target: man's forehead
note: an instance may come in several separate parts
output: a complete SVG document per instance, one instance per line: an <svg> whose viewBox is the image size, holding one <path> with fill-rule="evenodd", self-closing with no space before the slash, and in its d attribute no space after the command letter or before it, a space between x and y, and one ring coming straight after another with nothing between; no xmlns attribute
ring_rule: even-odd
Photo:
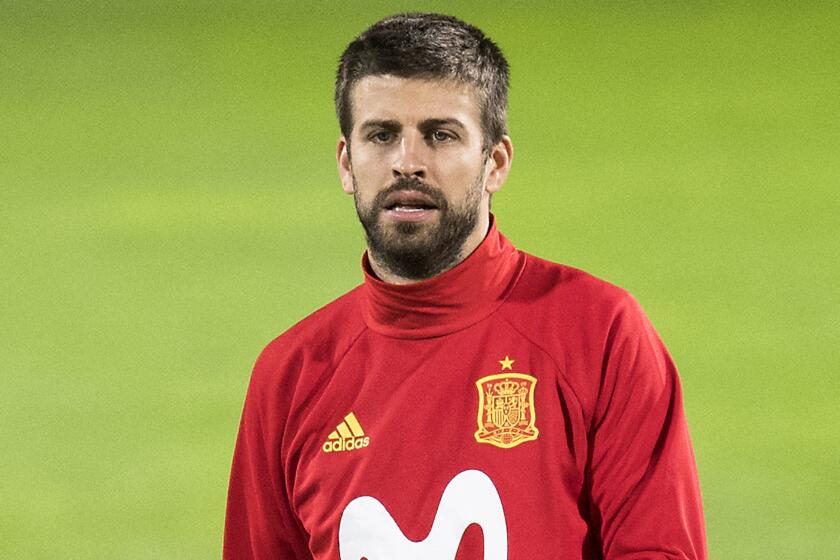
<svg viewBox="0 0 840 560"><path fill-rule="evenodd" d="M351 95L354 125L357 125L366 120L417 120L442 119L473 120L477 126L479 121L478 97L474 86L459 80L421 77L404 78L391 75L374 75L362 78L354 85Z"/></svg>

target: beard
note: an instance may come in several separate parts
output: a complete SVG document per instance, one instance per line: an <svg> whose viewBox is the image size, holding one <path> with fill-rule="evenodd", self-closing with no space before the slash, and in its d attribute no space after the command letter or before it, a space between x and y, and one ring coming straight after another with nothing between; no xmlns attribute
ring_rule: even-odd
<svg viewBox="0 0 840 560"><path fill-rule="evenodd" d="M354 197L357 214L366 234L368 250L377 263L393 274L411 280L424 280L440 274L460 262L464 245L468 237L475 229L479 221L484 175L483 169L468 190L464 202L457 206L450 203L439 190L415 178L400 178L385 190L381 191L369 205L362 204L356 187ZM422 223L408 222L384 223L380 218L385 199L394 192L407 190L420 191L432 199L439 215L436 223Z"/></svg>

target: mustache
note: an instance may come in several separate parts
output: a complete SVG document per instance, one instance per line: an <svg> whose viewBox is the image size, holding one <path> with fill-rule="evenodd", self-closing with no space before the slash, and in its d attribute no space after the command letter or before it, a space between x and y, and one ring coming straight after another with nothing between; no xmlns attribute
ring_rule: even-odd
<svg viewBox="0 0 840 560"><path fill-rule="evenodd" d="M390 186L377 194L374 200L374 207L381 207L385 204L385 200L394 193L402 191L416 191L424 194L433 200L438 209L444 210L448 207L448 203L446 199L439 189L431 186L419 179L412 177L401 177L393 182Z"/></svg>

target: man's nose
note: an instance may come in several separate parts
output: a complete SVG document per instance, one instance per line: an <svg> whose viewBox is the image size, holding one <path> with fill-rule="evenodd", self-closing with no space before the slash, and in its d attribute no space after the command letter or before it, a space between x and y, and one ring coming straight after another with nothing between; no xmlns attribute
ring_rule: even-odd
<svg viewBox="0 0 840 560"><path fill-rule="evenodd" d="M405 134L400 140L400 144L392 168L394 178L412 177L425 179L427 171L424 152L426 147L422 138L413 137Z"/></svg>

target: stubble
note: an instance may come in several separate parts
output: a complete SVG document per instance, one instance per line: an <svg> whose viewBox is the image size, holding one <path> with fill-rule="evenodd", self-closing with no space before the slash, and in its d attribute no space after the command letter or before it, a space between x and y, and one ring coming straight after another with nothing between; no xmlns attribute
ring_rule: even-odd
<svg viewBox="0 0 840 560"><path fill-rule="evenodd" d="M439 190L415 178L402 178L378 194L369 205L362 204L356 187L354 197L357 214L366 234L368 249L372 258L390 273L411 280L424 280L437 275L453 267L463 258L462 251L467 239L475 229L479 220L484 174L482 169L461 204L456 206L450 203ZM434 223L396 222L386 222L382 216L383 205L386 198L393 193L405 190L420 191L433 200L439 214L438 220Z"/></svg>

